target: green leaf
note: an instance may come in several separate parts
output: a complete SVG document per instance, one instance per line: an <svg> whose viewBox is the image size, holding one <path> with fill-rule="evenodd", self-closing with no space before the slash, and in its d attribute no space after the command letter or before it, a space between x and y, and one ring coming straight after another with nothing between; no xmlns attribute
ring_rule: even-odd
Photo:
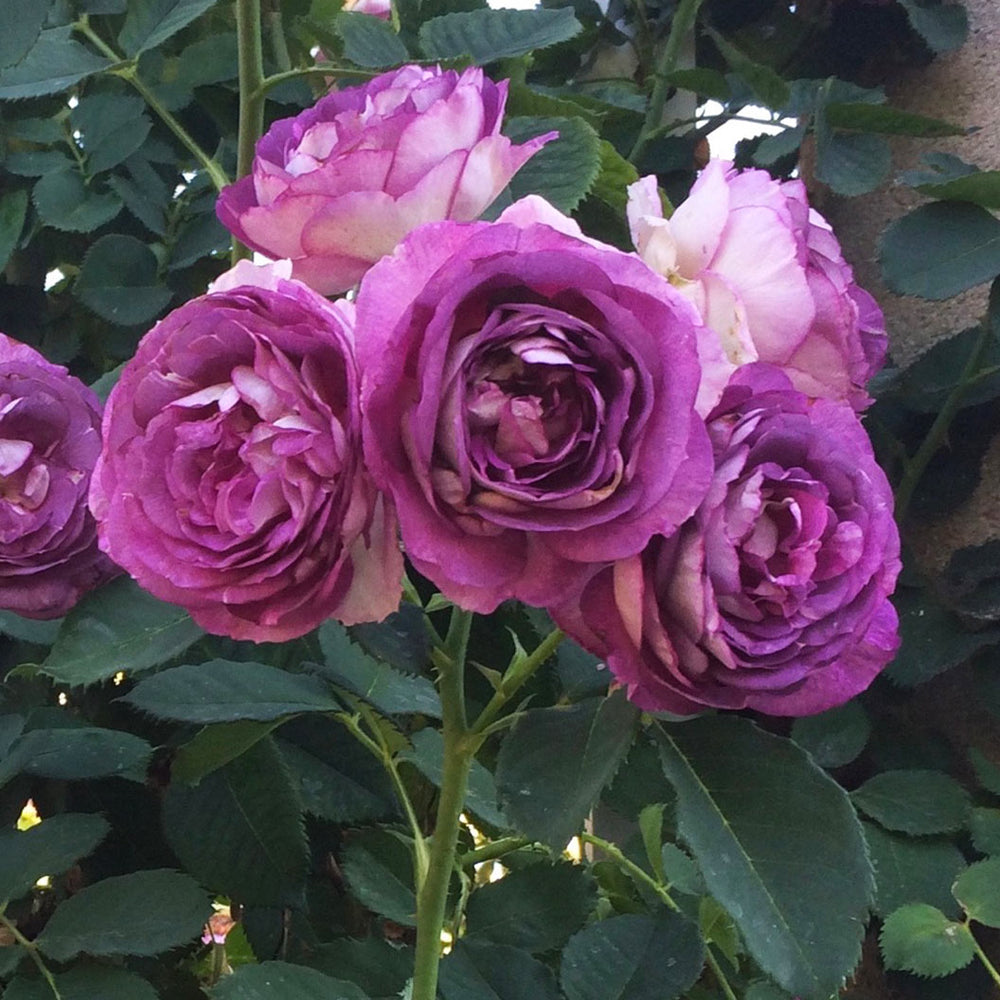
<svg viewBox="0 0 1000 1000"><path fill-rule="evenodd" d="M606 698L589 698L574 705L531 710L523 714L501 746L496 771L497 788L507 814L520 831L561 851L579 830L605 785L609 783L632 744L639 713L620 690Z"/></svg>
<svg viewBox="0 0 1000 1000"><path fill-rule="evenodd" d="M54 642L62 623L62 619L47 620L36 620L24 618L10 611L2 610L0 614L0 633L27 642L49 646Z"/></svg>
<svg viewBox="0 0 1000 1000"><path fill-rule="evenodd" d="M698 923L700 934L706 945L714 945L727 959L734 969L739 968L739 957L742 951L739 933L735 922L722 905L711 896L702 896L698 902Z"/></svg>
<svg viewBox="0 0 1000 1000"><path fill-rule="evenodd" d="M753 159L756 164L765 167L774 166L781 158L797 153L806 135L807 131L805 124L790 128L786 128L777 134L771 135L763 139L753 152Z"/></svg>
<svg viewBox="0 0 1000 1000"><path fill-rule="evenodd" d="M1000 628L988 628L973 632L963 628L957 616L937 602L928 591L900 587L892 599L900 618L901 647L886 672L886 676L895 683L906 688L914 687L964 662L982 648L1000 643Z"/></svg>
<svg viewBox="0 0 1000 1000"><path fill-rule="evenodd" d="M816 146L816 176L838 194L849 196L855 196L872 191L880 185L888 175L891 163L891 153L887 142L879 136L865 133L838 131L829 127L824 111L818 113L815 126Z"/></svg>
<svg viewBox="0 0 1000 1000"><path fill-rule="evenodd" d="M924 0L899 0L900 4L905 10L915 31L922 36L932 50L937 53L943 53L959 48L964 42L968 33L968 14L961 3L929 3Z"/></svg>
<svg viewBox="0 0 1000 1000"><path fill-rule="evenodd" d="M440 718L441 713L440 701L433 685L427 678L404 674L370 656L351 640L343 626L330 619L322 625L318 632L325 663L318 667L323 676L372 704L380 712L387 715L414 713Z"/></svg>
<svg viewBox="0 0 1000 1000"><path fill-rule="evenodd" d="M755 980L748 985L744 1000L794 1000L788 993L767 980Z"/></svg>
<svg viewBox="0 0 1000 1000"><path fill-rule="evenodd" d="M660 734L664 770L677 791L677 827L699 864L709 892L732 914L751 955L765 972L786 989L810 1000L827 1000L858 962L865 917L875 887L860 826L846 794L793 743L760 731L746 719L716 715L678 724Z"/></svg>
<svg viewBox="0 0 1000 1000"><path fill-rule="evenodd" d="M461 939L440 965L439 995L445 1000L561 1000L554 976L550 969L523 950L493 943Z"/></svg>
<svg viewBox="0 0 1000 1000"><path fill-rule="evenodd" d="M369 1000L360 988L351 983L334 979L314 969L278 961L270 961L255 965L243 965L231 975L223 978L210 994L217 1000Z"/></svg>
<svg viewBox="0 0 1000 1000"><path fill-rule="evenodd" d="M510 825L497 805L497 792L493 776L480 762L473 760L469 778L465 804L468 810L491 825L501 828L506 828ZM438 730L428 727L411 736L412 750L403 753L400 757L411 762L432 782L439 788L443 778L444 750L443 737Z"/></svg>
<svg viewBox="0 0 1000 1000"><path fill-rule="evenodd" d="M406 674L422 674L430 663L430 643L424 610L416 605L403 603L399 609L380 622L362 623L351 627L350 632L351 639L358 644L371 656Z"/></svg>
<svg viewBox="0 0 1000 1000"><path fill-rule="evenodd" d="M886 967L926 977L940 977L949 975L969 964L975 955L975 943L969 930L964 924L949 920L942 912L927 904L918 903L901 907L888 916L884 923L880 936L880 944Z"/></svg>
<svg viewBox="0 0 1000 1000"><path fill-rule="evenodd" d="M933 300L943 300L1000 275L1000 222L980 206L964 202L946 201L925 205L892 223L881 237L879 252L884 281L891 290L902 295L914 295Z"/></svg>
<svg viewBox="0 0 1000 1000"><path fill-rule="evenodd" d="M234 760L272 732L283 720L277 719L265 722L242 720L205 726L195 737L179 748L173 758L171 766L171 777L173 781L196 785L203 777Z"/></svg>
<svg viewBox="0 0 1000 1000"><path fill-rule="evenodd" d="M728 82L723 74L715 70L704 68L693 68L689 69L675 69L664 75L668 82L672 85L724 103L731 98L732 92Z"/></svg>
<svg viewBox="0 0 1000 1000"><path fill-rule="evenodd" d="M27 211L28 199L28 192L24 189L17 189L8 192L0 198L0 270L5 267L20 239Z"/></svg>
<svg viewBox="0 0 1000 1000"><path fill-rule="evenodd" d="M357 823L385 817L395 812L393 793L386 774L378 762L344 728L317 717L306 716L292 722L283 729L283 734L295 738L295 742L283 739L277 743L288 766L306 812L336 823Z"/></svg>
<svg viewBox="0 0 1000 1000"><path fill-rule="evenodd" d="M374 830L351 842L344 853L341 867L346 880L360 902L370 910L405 926L416 926L416 898L413 882L412 859L409 849L387 830Z"/></svg>
<svg viewBox="0 0 1000 1000"><path fill-rule="evenodd" d="M966 863L962 854L952 842L924 838L916 839L887 832L873 823L863 823L864 831L876 876L876 899L874 909L877 915L884 917L904 904L919 902L929 903L946 912L949 917L957 917L958 913L951 892L951 885Z"/></svg>
<svg viewBox="0 0 1000 1000"><path fill-rule="evenodd" d="M13 944L0 947L0 979L7 980L13 975L22 959L28 955L28 951L20 945ZM37 980L30 980L33 985ZM47 996L44 1000L50 1000Z"/></svg>
<svg viewBox="0 0 1000 1000"><path fill-rule="evenodd" d="M144 740L127 732L89 727L54 729L36 729L26 732L13 743L6 759L0 762L0 784L16 773L66 780L80 780L114 776L144 781L152 747Z"/></svg>
<svg viewBox="0 0 1000 1000"><path fill-rule="evenodd" d="M571 39L581 31L582 27L570 6L554 9L517 10L513 9L479 10L448 13L424 22L419 29L419 44L428 59L439 60L469 56L475 64L485 64L501 58L515 57Z"/></svg>
<svg viewBox="0 0 1000 1000"><path fill-rule="evenodd" d="M156 257L148 246L133 236L118 234L108 234L97 240L86 253L74 289L74 295L100 317L121 326L139 325L152 320L167 307L172 297L172 290L158 281L158 265Z"/></svg>
<svg viewBox="0 0 1000 1000"><path fill-rule="evenodd" d="M509 118L504 127L504 132L514 143L523 143L529 139L551 131L558 131L558 138L550 141L523 166L510 182L510 191L514 200L529 194L539 194L564 213L571 213L594 184L601 168L601 143L596 131L579 118L515 118Z"/></svg>
<svg viewBox="0 0 1000 1000"><path fill-rule="evenodd" d="M991 927L1000 927L1000 858L992 858L971 865L958 875L953 887L954 898L962 905L969 918Z"/></svg>
<svg viewBox="0 0 1000 1000"><path fill-rule="evenodd" d="M813 716L796 719L793 724L791 734L794 741L811 755L814 761L822 767L829 769L840 767L856 759L864 748L871 733L871 724L863 707L857 702L849 702L844 705Z"/></svg>
<svg viewBox="0 0 1000 1000"><path fill-rule="evenodd" d="M189 941L199 934L212 912L210 903L201 887L189 876L169 870L150 870L109 878L86 887L60 904L36 940L37 945L45 955L59 962L65 961L82 952L100 956L124 955L153 956Z"/></svg>
<svg viewBox="0 0 1000 1000"><path fill-rule="evenodd" d="M82 98L70 117L71 125L80 132L81 143L87 158L88 173L92 175L108 170L120 164L143 145L153 125L145 113L145 102L140 96L105 93L96 93Z"/></svg>
<svg viewBox="0 0 1000 1000"><path fill-rule="evenodd" d="M62 814L50 818L25 831L10 829L0 831L0 901L16 899L29 890L41 876L62 874L75 862L91 853L107 834L110 827L101 816L85 814Z"/></svg>
<svg viewBox="0 0 1000 1000"><path fill-rule="evenodd" d="M770 108L781 108L788 102L790 95L788 83L770 67L755 62L718 32L712 29L705 29L731 69L744 80L761 103Z"/></svg>
<svg viewBox="0 0 1000 1000"><path fill-rule="evenodd" d="M909 135L923 137L939 137L966 134L966 129L948 122L884 105L877 105L865 102L830 102L823 107L829 126L855 131L893 135Z"/></svg>
<svg viewBox="0 0 1000 1000"><path fill-rule="evenodd" d="M214 660L198 664L187 664L159 672L141 681L122 699L134 707L155 717L204 724L242 720L268 721L303 712L333 712L341 709L340 703L330 695L326 685L317 678L308 675L294 674L260 663Z"/></svg>
<svg viewBox="0 0 1000 1000"><path fill-rule="evenodd" d="M204 634L185 611L161 601L144 591L127 576L121 576L88 595L68 614L53 648L41 666L42 672L60 682L75 686L92 684L111 679L121 670L131 675L160 665L180 654Z"/></svg>
<svg viewBox="0 0 1000 1000"><path fill-rule="evenodd" d="M69 25L41 31L27 55L16 64L0 71L0 100L13 100L54 94L68 89L79 81L112 65L112 61L96 54L71 38L72 29Z"/></svg>
<svg viewBox="0 0 1000 1000"><path fill-rule="evenodd" d="M358 986L372 997L395 997L401 994L413 971L413 957L412 948L398 947L377 934L362 939L339 938L319 946L312 953L309 960L311 966L336 977L344 978Z"/></svg>
<svg viewBox="0 0 1000 1000"><path fill-rule="evenodd" d="M969 823L969 829L973 844L978 852L989 855L1000 855L1000 809L981 807L973 808Z"/></svg>
<svg viewBox="0 0 1000 1000"><path fill-rule="evenodd" d="M308 847L304 830L300 804L283 760L270 739L263 739L234 761L202 778L196 788L173 782L163 799L163 827L166 840L185 868L211 889L252 905L289 906L302 890L308 866Z"/></svg>
<svg viewBox="0 0 1000 1000"><path fill-rule="evenodd" d="M118 43L129 57L134 57L161 44L214 5L217 0L130 0L127 17L118 38Z"/></svg>
<svg viewBox="0 0 1000 1000"><path fill-rule="evenodd" d="M561 987L569 1000L673 1000L687 990L700 976L704 962L705 951L697 926L677 913L667 913L656 917L634 914L612 917L589 925L570 939L563 952L560 974Z"/></svg>
<svg viewBox="0 0 1000 1000"><path fill-rule="evenodd" d="M54 983L62 1000L146 1000L158 1000L159 995L149 982L126 970L109 966L90 965L74 967L68 971L54 974ZM53 992L45 981L37 977L32 979L18 978L9 984L2 1000L52 1000Z"/></svg>
<svg viewBox="0 0 1000 1000"><path fill-rule="evenodd" d="M601 163L599 173L590 190L590 194L623 213L628 200L627 187L639 179L638 172L632 164L623 157L609 141L602 139L600 143Z"/></svg>
<svg viewBox="0 0 1000 1000"><path fill-rule="evenodd" d="M8 67L23 59L36 43L54 0L36 0L27 6L11 3L0 5L0 69Z"/></svg>
<svg viewBox="0 0 1000 1000"><path fill-rule="evenodd" d="M696 864L683 850L673 843L664 843L661 848L660 859L666 885L672 890L692 895L702 895L705 891L704 881Z"/></svg>
<svg viewBox="0 0 1000 1000"><path fill-rule="evenodd" d="M886 828L914 835L925 835L954 832L964 826L969 812L969 801L967 793L955 780L942 772L929 770L890 770L876 775L851 793L851 800L857 808Z"/></svg>
<svg viewBox="0 0 1000 1000"><path fill-rule="evenodd" d="M972 748L969 752L969 758L979 784L985 789L995 795L1000 796L1000 768L982 754L979 750Z"/></svg>
<svg viewBox="0 0 1000 1000"><path fill-rule="evenodd" d="M214 211L208 211L186 222L180 230L177 240L172 246L168 269L172 272L187 267L208 256L229 249L231 236L216 218Z"/></svg>
<svg viewBox="0 0 1000 1000"><path fill-rule="evenodd" d="M46 174L36 183L32 193L32 198L41 220L47 225L59 230L74 232L90 232L115 218L122 208L122 203L114 193L101 193L88 188L80 174L71 168Z"/></svg>
<svg viewBox="0 0 1000 1000"><path fill-rule="evenodd" d="M902 179L911 184L920 192L936 199L970 202L992 210L1000 210L1000 170L973 170L969 173L947 179L927 180L928 173L915 173L902 175Z"/></svg>
<svg viewBox="0 0 1000 1000"><path fill-rule="evenodd" d="M379 18L350 11L343 11L337 15L334 25L337 32L344 41L344 56L359 67L381 69L396 66L407 61L408 57L406 46L389 24Z"/></svg>
<svg viewBox="0 0 1000 1000"><path fill-rule="evenodd" d="M667 882L662 862L663 816L665 805L661 803L651 803L642 809L639 816L639 828L647 859L651 870L659 882Z"/></svg>
<svg viewBox="0 0 1000 1000"><path fill-rule="evenodd" d="M119 174L114 174L107 179L108 186L119 196L130 213L141 222L154 234L162 236L166 233L165 206L156 200L155 193L139 187L133 180Z"/></svg>
<svg viewBox="0 0 1000 1000"><path fill-rule="evenodd" d="M467 912L467 933L469 937L539 953L561 947L573 933L581 927L591 912L596 901L595 887L587 872L579 866L568 863L547 864L539 863L507 874L504 878L481 887L470 896Z"/></svg>

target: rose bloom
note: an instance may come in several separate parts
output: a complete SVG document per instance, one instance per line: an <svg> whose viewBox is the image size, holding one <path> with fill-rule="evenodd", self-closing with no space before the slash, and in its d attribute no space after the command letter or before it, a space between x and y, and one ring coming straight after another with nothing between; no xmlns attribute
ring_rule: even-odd
<svg viewBox="0 0 1000 1000"><path fill-rule="evenodd" d="M644 178L629 187L628 213L633 239L642 259L691 298L715 336L700 345L705 377L698 408L704 413L715 404L733 369L759 359L782 367L797 388L808 395L847 401L858 411L871 403L864 387L885 361L887 342L883 317L873 298L857 286L829 224L809 204L801 181L777 182L765 170L736 171L728 161L711 161L668 221L664 219L654 177Z"/></svg>
<svg viewBox="0 0 1000 1000"><path fill-rule="evenodd" d="M372 264L391 251L406 233L422 223L447 219L473 221L496 198L516 172L555 132L516 146L500 134L508 83L495 84L474 67L463 72L411 65L379 76L363 86L335 91L296 117L277 121L258 143L252 173L224 190L217 203L218 218L244 243L271 257L292 259L295 276L323 294L339 293L355 285Z"/></svg>
<svg viewBox="0 0 1000 1000"><path fill-rule="evenodd" d="M410 234L393 256L384 259L366 275L358 295L358 346L363 375L362 402L366 459L374 477L395 500L407 556L445 595L468 609L487 613L508 597L543 606L582 584L594 563L638 553L654 533L680 524L702 499L712 472L706 429L693 410L699 377L693 309L681 296L633 256L583 238L576 226L536 196L514 204L496 223L427 225Z"/></svg>
<svg viewBox="0 0 1000 1000"><path fill-rule="evenodd" d="M62 367L50 363L35 350L0 334L0 607L29 618L46 619L67 613L84 593L115 575L119 570L98 549L96 525L87 508L87 494L92 470L100 452L101 403L96 395Z"/></svg>
<svg viewBox="0 0 1000 1000"><path fill-rule="evenodd" d="M802 716L837 706L866 688L898 648L897 617L889 599L900 567L898 534L892 515L892 493L856 414L847 404L806 398L777 368L757 363L737 371L708 422L717 461L714 482L697 515L672 536L656 538L642 553L601 572L589 583L581 598L553 611L556 622L583 645L603 658L642 708L690 715L707 707L756 710L775 715Z"/></svg>
<svg viewBox="0 0 1000 1000"><path fill-rule="evenodd" d="M101 546L153 594L187 609L196 622L210 632L259 641L281 641L301 635L331 616L347 623L384 618L399 605L402 569L393 516L366 474L361 461L358 378L353 349L353 307L344 301L332 304L292 279L287 264L258 269L244 261L221 279L207 293L169 314L145 336L108 400L103 426L104 448L92 483L91 506L99 522Z"/></svg>

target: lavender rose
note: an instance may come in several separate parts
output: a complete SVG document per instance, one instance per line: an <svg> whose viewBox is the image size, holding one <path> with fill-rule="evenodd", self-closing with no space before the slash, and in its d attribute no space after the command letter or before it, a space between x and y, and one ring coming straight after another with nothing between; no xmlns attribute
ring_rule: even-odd
<svg viewBox="0 0 1000 1000"><path fill-rule="evenodd" d="M828 222L808 205L804 186L799 180L780 183L761 170L737 171L726 161L711 161L668 221L664 219L653 176L630 185L628 213L634 242L642 258L692 299L714 336L700 345L706 377L699 399L701 413L714 406L733 369L757 359L781 366L797 388L809 395L847 401L858 411L870 404L864 386L884 363L887 343L883 317L873 299L857 286Z"/></svg>
<svg viewBox="0 0 1000 1000"><path fill-rule="evenodd" d="M473 221L498 196L513 175L555 132L514 147L500 132L508 83L493 84L478 67L458 72L410 65L377 77L365 85L333 92L296 117L277 121L258 144L252 173L224 190L217 203L218 218L243 242L268 256L293 260L295 276L323 294L339 293L352 287L372 264L391 251L406 233L422 223L447 219Z"/></svg>
<svg viewBox="0 0 1000 1000"><path fill-rule="evenodd" d="M507 597L543 606L581 586L595 563L638 553L653 533L669 530L685 519L702 499L712 472L706 429L692 409L699 378L694 329L697 318L687 302L634 257L571 234L574 224L536 197L516 203L494 224L435 224L418 229L365 276L358 297L358 350L363 373L362 402L366 459L374 477L396 502L407 556L445 595L469 609L488 613Z"/></svg>
<svg viewBox="0 0 1000 1000"><path fill-rule="evenodd" d="M104 448L92 483L91 506L99 522L101 546L154 595L188 609L195 621L210 632L259 641L281 641L302 635L332 615L347 623L384 618L399 605L402 565L391 508L379 497L361 462L358 378L353 349L353 308L348 302L331 304L288 276L291 267L256 268L244 261L203 295L172 312L146 335L110 396L104 419Z"/></svg>
<svg viewBox="0 0 1000 1000"><path fill-rule="evenodd" d="M755 363L737 372L708 421L716 458L715 480L697 515L672 537L658 537L640 554L596 575L579 599L555 610L556 621L580 642L603 658L642 708L688 714L705 708L754 709L774 715L803 716L839 705L867 687L898 646L897 617L888 598L900 569L898 533L892 517L892 496L886 477L875 461L867 435L849 405L807 398L775 367Z"/></svg>
<svg viewBox="0 0 1000 1000"><path fill-rule="evenodd" d="M96 395L62 367L50 363L35 350L0 334L0 607L30 618L45 619L64 615L84 594L119 571L98 549L96 525L86 506L91 473L100 451L101 404Z"/></svg>

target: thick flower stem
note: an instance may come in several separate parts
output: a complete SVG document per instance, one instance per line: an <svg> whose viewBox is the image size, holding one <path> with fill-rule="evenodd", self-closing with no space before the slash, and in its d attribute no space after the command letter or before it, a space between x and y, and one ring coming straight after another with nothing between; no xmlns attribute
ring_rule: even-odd
<svg viewBox="0 0 1000 1000"><path fill-rule="evenodd" d="M264 95L262 84L264 79L260 0L236 0L239 86L240 102L237 147L237 180L251 172L256 144L263 133L264 111ZM251 256L251 250L238 241L233 240L232 263Z"/></svg>
<svg viewBox="0 0 1000 1000"><path fill-rule="evenodd" d="M435 1000L441 951L441 932L444 924L449 883L455 864L457 839L472 761L478 741L467 730L464 687L465 655L473 613L455 607L442 655L438 661L440 674L439 688L442 708L442 733L444 745L443 774L426 878L417 886L417 933L412 1000Z"/></svg>
<svg viewBox="0 0 1000 1000"><path fill-rule="evenodd" d="M694 28L697 15L703 0L681 0L674 13L669 34L656 68L654 85L641 131L629 155L629 159L633 164L637 163L649 142L662 124L664 109L671 85L667 77L676 66L685 41Z"/></svg>

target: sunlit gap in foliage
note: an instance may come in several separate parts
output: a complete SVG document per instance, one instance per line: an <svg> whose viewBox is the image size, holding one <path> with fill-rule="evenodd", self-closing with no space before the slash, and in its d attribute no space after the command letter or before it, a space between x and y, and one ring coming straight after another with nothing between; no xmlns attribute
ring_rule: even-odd
<svg viewBox="0 0 1000 1000"><path fill-rule="evenodd" d="M747 105L739 110L739 119L729 120L710 133L709 142L713 158L730 160L734 158L737 142L763 133L774 135L796 126L798 121L794 118L778 116L767 108L753 105ZM726 107L718 101L708 100L698 108L697 119L711 119L726 113Z"/></svg>

